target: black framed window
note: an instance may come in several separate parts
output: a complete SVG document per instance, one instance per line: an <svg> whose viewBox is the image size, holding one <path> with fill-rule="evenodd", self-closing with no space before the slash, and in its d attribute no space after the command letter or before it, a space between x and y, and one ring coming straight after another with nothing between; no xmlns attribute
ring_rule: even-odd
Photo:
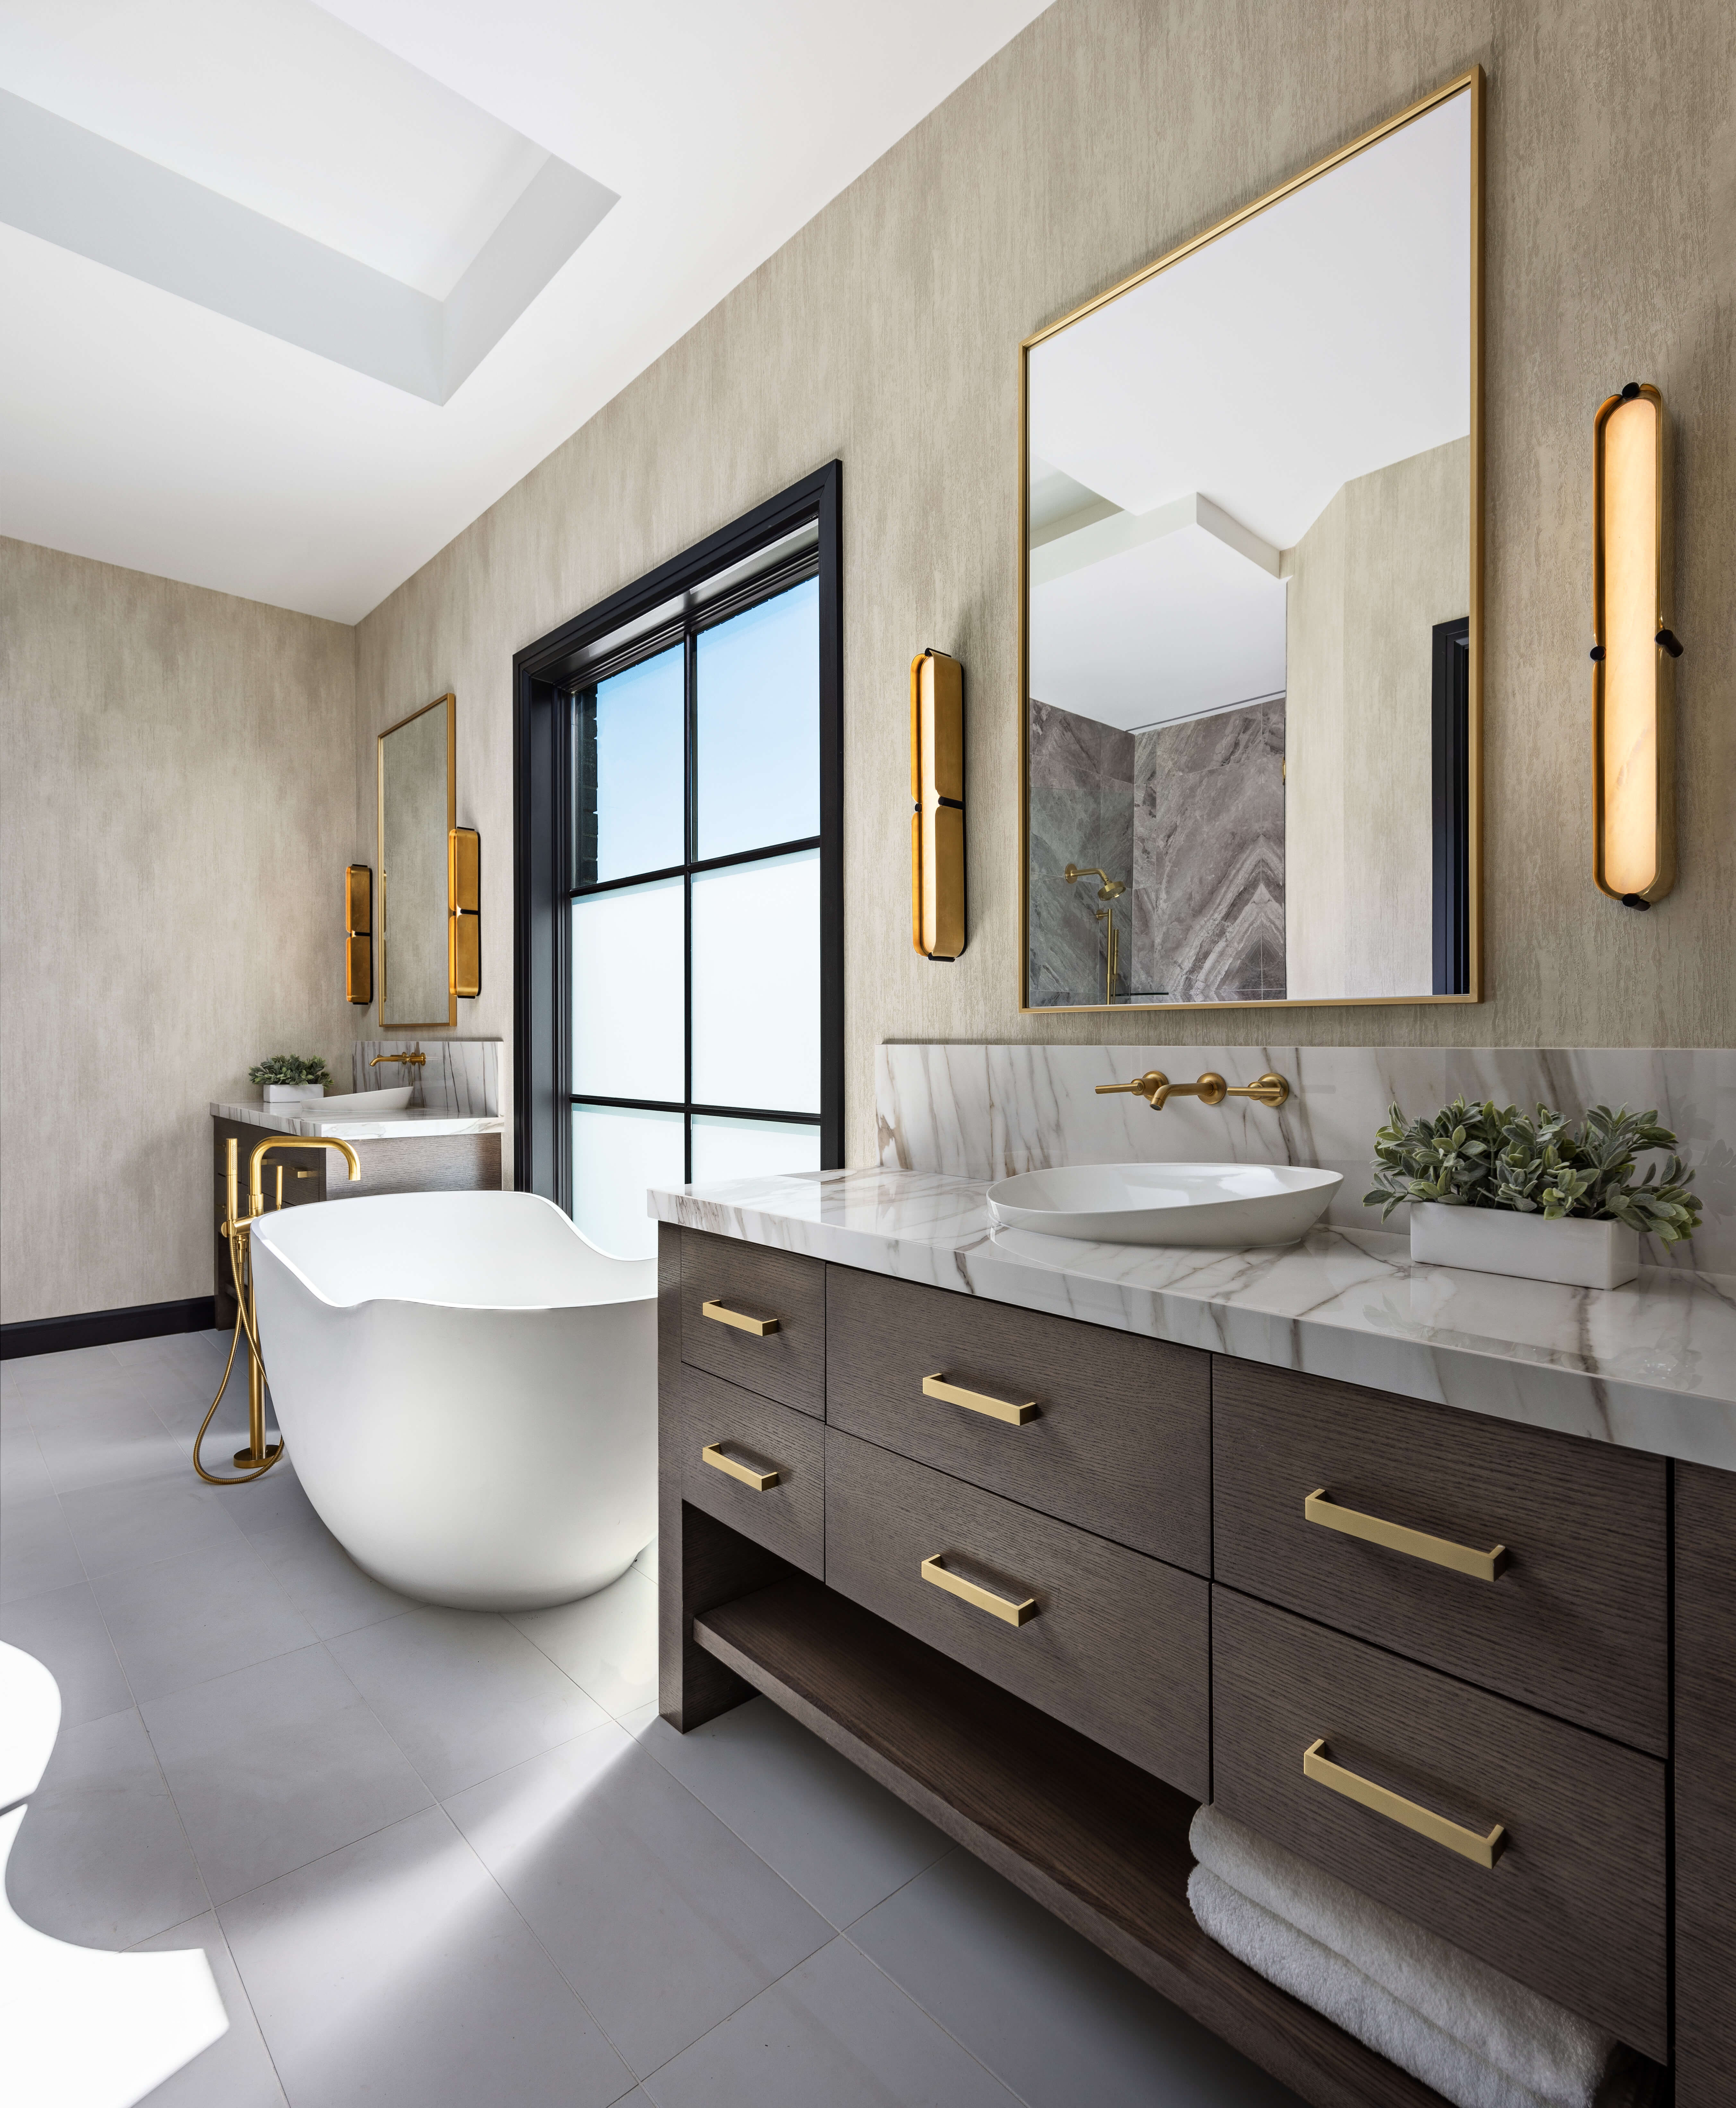
<svg viewBox="0 0 1736 2108"><path fill-rule="evenodd" d="M842 1155L841 675L836 463L525 651L516 658L517 1184L557 1200L603 1248L635 1255L654 1248L644 1187L837 1165Z"/></svg>

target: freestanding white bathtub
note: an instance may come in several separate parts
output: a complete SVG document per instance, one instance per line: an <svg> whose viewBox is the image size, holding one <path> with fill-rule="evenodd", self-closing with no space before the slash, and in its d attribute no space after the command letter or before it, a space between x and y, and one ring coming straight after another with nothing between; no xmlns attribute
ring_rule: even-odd
<svg viewBox="0 0 1736 2108"><path fill-rule="evenodd" d="M656 1260L624 1261L598 1252L548 1200L526 1193L483 1191L344 1198L268 1214L251 1231L259 1337L277 1421L302 1484L320 1516L365 1572L421 1600L466 1608L510 1610L562 1603L597 1590L622 1574L656 1532Z"/></svg>

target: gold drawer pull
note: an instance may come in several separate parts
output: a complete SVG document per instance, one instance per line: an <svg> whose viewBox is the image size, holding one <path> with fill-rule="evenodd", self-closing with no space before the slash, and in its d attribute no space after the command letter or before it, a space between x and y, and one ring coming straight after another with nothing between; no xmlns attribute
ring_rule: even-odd
<svg viewBox="0 0 1736 2108"><path fill-rule="evenodd" d="M944 1553L926 1557L920 1565L921 1578L1011 1625L1021 1626L1037 1615L1039 1609L1034 1598L1016 1602L947 1570L940 1563Z"/></svg>
<svg viewBox="0 0 1736 2108"><path fill-rule="evenodd" d="M1016 1403L962 1387L948 1381L944 1370L924 1377L922 1383L923 1395L954 1404L1011 1425L1022 1425L1039 1416L1039 1409L1035 1400Z"/></svg>
<svg viewBox="0 0 1736 2108"><path fill-rule="evenodd" d="M780 1473L776 1470L760 1471L738 1462L725 1454L717 1444L710 1444L702 1448L701 1453L702 1462L760 1493L777 1486L780 1482Z"/></svg>
<svg viewBox="0 0 1736 2108"><path fill-rule="evenodd" d="M716 1299L702 1303L701 1313L705 1318L755 1336L764 1336L778 1332L782 1322L778 1318L760 1318L733 1309Z"/></svg>
<svg viewBox="0 0 1736 2108"><path fill-rule="evenodd" d="M1305 1498L1305 1520L1486 1581L1495 1581L1508 1564L1508 1549L1499 1543L1486 1552L1337 1505L1329 1497L1328 1489L1322 1485Z"/></svg>
<svg viewBox="0 0 1736 2108"><path fill-rule="evenodd" d="M1508 1841L1504 1826L1497 1822L1486 1835L1454 1822L1337 1764L1324 1755L1325 1741L1316 1739L1303 1754L1305 1777L1484 1867L1491 1869Z"/></svg>

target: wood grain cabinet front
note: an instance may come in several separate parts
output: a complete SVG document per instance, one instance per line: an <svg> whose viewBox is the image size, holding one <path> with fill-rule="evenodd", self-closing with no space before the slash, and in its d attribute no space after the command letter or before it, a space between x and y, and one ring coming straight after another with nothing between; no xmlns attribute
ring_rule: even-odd
<svg viewBox="0 0 1736 2108"><path fill-rule="evenodd" d="M1200 1574L1210 1573L1210 1358L1202 1352L836 1266L827 1268L827 1421L967 1481Z"/></svg>
<svg viewBox="0 0 1736 2108"><path fill-rule="evenodd" d="M1213 1589L1213 1798L1219 1808L1612 2032L1650 2057L1666 2060L1666 1766L1659 1761L1219 1586Z"/></svg>
<svg viewBox="0 0 1736 2108"><path fill-rule="evenodd" d="M681 1360L797 1410L822 1417L824 1409L825 1337L825 1267L818 1259L685 1229L681 1236Z"/></svg>
<svg viewBox="0 0 1736 2108"><path fill-rule="evenodd" d="M828 1426L826 1431L826 1584L1184 1791L1202 1798L1209 1791L1209 1583L1199 1579Z"/></svg>
<svg viewBox="0 0 1736 2108"><path fill-rule="evenodd" d="M682 1367L674 1410L665 1405L660 1423L661 1469L665 1482L676 1479L682 1498L818 1579L823 1573L823 1429L817 1420L692 1367Z"/></svg>

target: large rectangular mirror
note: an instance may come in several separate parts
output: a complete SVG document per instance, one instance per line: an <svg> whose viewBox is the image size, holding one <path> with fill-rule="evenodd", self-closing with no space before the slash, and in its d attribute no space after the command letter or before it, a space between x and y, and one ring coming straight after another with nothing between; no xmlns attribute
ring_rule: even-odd
<svg viewBox="0 0 1736 2108"><path fill-rule="evenodd" d="M1477 1000L1479 949L1480 245L1481 72L1474 70L1022 346L1021 602L1023 1008Z"/></svg>
<svg viewBox="0 0 1736 2108"><path fill-rule="evenodd" d="M380 1021L383 1029L426 1029L455 1025L458 1009L449 978L449 837L456 820L455 697L449 692L390 728L378 738L378 818L380 883Z"/></svg>

